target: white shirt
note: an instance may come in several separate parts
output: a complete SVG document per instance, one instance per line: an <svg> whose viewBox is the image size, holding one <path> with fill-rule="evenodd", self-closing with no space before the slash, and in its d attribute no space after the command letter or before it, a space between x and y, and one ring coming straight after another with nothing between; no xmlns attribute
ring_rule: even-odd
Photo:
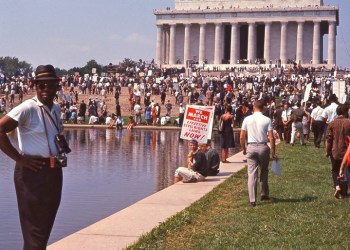
<svg viewBox="0 0 350 250"><path fill-rule="evenodd" d="M253 115L246 117L243 122L242 126L242 130L247 131L248 137L248 143L261 143L268 142L268 137L267 135L268 131L272 131L273 130L272 123L271 119L265 116L260 112L254 112Z"/></svg>
<svg viewBox="0 0 350 250"><path fill-rule="evenodd" d="M39 156L47 158L50 157L48 146L48 139L51 152L55 157L58 153L54 140L54 136L62 131L63 126L60 120L60 105L54 104L51 110L38 100L29 99L13 109L7 114L9 117L18 122L17 132L18 136L19 149L23 154L33 156ZM42 114L44 115L48 136L47 140ZM43 110L41 114L41 105L48 113ZM52 119L48 118L50 113ZM56 127L57 125L60 131L58 131ZM56 126L52 123L55 122Z"/></svg>
<svg viewBox="0 0 350 250"><path fill-rule="evenodd" d="M328 124L335 120L338 116L336 113L336 110L338 106L339 105L333 102L329 106L325 108L322 114L322 117L326 119Z"/></svg>
<svg viewBox="0 0 350 250"><path fill-rule="evenodd" d="M141 106L139 104L135 104L134 109L135 113L138 114L141 112Z"/></svg>
<svg viewBox="0 0 350 250"><path fill-rule="evenodd" d="M290 108L286 109L288 110L283 110L282 115L281 113L282 120L286 122L287 120L288 122L288 118L291 114L292 109Z"/></svg>
<svg viewBox="0 0 350 250"><path fill-rule="evenodd" d="M109 117L106 117L105 125L106 123L106 125L110 125L110 124L112 120L112 118L108 116Z"/></svg>
<svg viewBox="0 0 350 250"><path fill-rule="evenodd" d="M316 108L312 110L311 114L311 118L312 118L316 121L323 121L323 117L322 116L324 109L319 106L316 107Z"/></svg>
<svg viewBox="0 0 350 250"><path fill-rule="evenodd" d="M98 117L92 115L91 117L90 115L89 124L93 124L98 121Z"/></svg>

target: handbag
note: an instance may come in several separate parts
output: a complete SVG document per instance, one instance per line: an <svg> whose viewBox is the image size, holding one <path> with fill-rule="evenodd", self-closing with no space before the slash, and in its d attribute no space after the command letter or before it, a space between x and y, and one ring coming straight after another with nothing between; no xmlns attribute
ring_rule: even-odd
<svg viewBox="0 0 350 250"><path fill-rule="evenodd" d="M223 132L223 120L220 118L218 125L218 129L219 133Z"/></svg>

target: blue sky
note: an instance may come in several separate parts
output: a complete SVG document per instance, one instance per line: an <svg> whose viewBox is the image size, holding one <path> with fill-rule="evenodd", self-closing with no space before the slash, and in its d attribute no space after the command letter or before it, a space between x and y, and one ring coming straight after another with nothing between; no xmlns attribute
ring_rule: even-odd
<svg viewBox="0 0 350 250"><path fill-rule="evenodd" d="M58 67L68 69L74 66L80 67L85 65L87 61L94 59L101 64L116 63L127 57L136 60L140 58L148 60L155 57L156 31L153 9L164 9L168 6L174 8L174 0L78 0L0 0L1 7L0 22L0 56L14 56L31 63L35 67L40 64L50 63ZM346 67L350 67L350 56L346 50L346 46L350 52L350 0L324 0L325 5L340 5L340 26L338 26L337 47L337 64Z"/></svg>

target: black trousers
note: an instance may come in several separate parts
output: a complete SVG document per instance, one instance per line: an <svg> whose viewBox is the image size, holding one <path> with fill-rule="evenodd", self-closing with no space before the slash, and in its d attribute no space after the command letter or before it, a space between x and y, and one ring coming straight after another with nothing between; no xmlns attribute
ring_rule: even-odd
<svg viewBox="0 0 350 250"><path fill-rule="evenodd" d="M314 121L313 124L314 139L314 143L315 147L320 147L321 142L323 134L324 134L325 123L322 121Z"/></svg>
<svg viewBox="0 0 350 250"><path fill-rule="evenodd" d="M16 166L14 176L15 187L17 196L17 200L22 233L24 241L24 250L45 250L54 222L59 205L60 205L62 189L62 169L60 168L52 169L47 166L37 172L34 172L26 168Z"/></svg>
<svg viewBox="0 0 350 250"><path fill-rule="evenodd" d="M291 131L292 131L291 127L291 123L290 122L287 126L283 126L284 139L286 144L289 144L291 140Z"/></svg>
<svg viewBox="0 0 350 250"><path fill-rule="evenodd" d="M332 176L334 187L339 186L341 190L341 194L345 196L347 195L348 189L348 181L338 179L341 165L342 159L338 160L333 158L333 156L331 156L332 172Z"/></svg>

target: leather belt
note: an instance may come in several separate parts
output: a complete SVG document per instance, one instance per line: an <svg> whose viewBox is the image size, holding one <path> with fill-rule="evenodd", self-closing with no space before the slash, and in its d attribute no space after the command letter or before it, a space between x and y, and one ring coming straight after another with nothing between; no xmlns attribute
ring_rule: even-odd
<svg viewBox="0 0 350 250"><path fill-rule="evenodd" d="M246 143L249 145L267 145L267 142L249 142L251 143Z"/></svg>

